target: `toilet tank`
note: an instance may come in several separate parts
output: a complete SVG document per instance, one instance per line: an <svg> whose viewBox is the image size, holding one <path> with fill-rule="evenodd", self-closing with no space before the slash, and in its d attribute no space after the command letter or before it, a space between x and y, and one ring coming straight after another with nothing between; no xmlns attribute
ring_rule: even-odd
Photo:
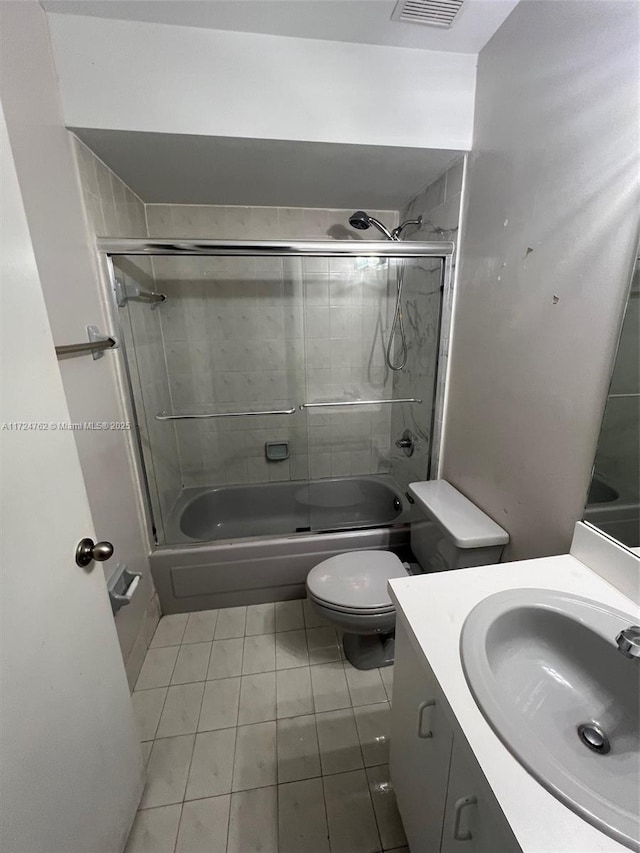
<svg viewBox="0 0 640 853"><path fill-rule="evenodd" d="M434 480L409 484L409 491L415 500L416 520L411 525L411 548L423 571L432 572L498 563L509 540L508 533L456 489L444 480Z"/></svg>

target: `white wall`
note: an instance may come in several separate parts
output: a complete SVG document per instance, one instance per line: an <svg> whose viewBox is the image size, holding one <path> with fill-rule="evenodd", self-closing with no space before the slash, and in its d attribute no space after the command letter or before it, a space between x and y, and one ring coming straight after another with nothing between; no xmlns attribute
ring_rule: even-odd
<svg viewBox="0 0 640 853"><path fill-rule="evenodd" d="M49 16L66 126L77 127L274 139L282 139L467 150L470 146L473 120L476 56L471 55L221 31L55 14Z"/></svg>
<svg viewBox="0 0 640 853"><path fill-rule="evenodd" d="M445 422L444 475L511 533L508 558L527 558L568 551L575 521L581 517L612 366L614 351L639 235L638 7L634 2L535 2L523 0L481 53L479 60L473 152L469 159L468 201L452 347L449 401Z"/></svg>
<svg viewBox="0 0 640 853"><path fill-rule="evenodd" d="M35 0L2 4L0 92L51 326L56 345L86 340L86 325L93 324L111 331L82 202L72 148L72 138L63 124L45 14ZM141 648L135 661L129 658L140 633L153 589L147 557L148 549L129 433L121 431L74 431L97 535L114 543L115 555L103 566L108 577L121 561L144 576L132 603L118 613L116 624L130 679L134 681L145 651ZM98 362L87 356L66 358L59 363L72 421L126 421L116 364L117 353L108 353Z"/></svg>

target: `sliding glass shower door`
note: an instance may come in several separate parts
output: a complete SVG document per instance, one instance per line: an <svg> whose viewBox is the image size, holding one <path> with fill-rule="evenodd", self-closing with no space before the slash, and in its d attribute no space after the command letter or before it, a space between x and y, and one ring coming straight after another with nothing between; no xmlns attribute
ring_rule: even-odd
<svg viewBox="0 0 640 853"><path fill-rule="evenodd" d="M439 340L442 259L431 257L390 257L353 251L337 257L309 256L303 251L281 256L254 244L240 254L214 256L192 253L112 257L126 357L156 535L160 545L278 535L388 524L399 515L398 502L409 481L428 477ZM406 364L401 371L389 368L387 352L400 280L403 286L401 319L406 340ZM403 345L398 333L390 346L391 364L396 365Z"/></svg>
<svg viewBox="0 0 640 853"><path fill-rule="evenodd" d="M428 271L423 260L356 256L348 258L305 258L300 263L304 286L306 395L301 405L306 413L308 464L310 476L310 525L312 530L370 526L389 523L397 516L397 500L386 487L388 479L403 492L410 481L428 478L437 373L443 263L433 258ZM402 287L399 316L392 336L399 283ZM393 370L404 361L403 369Z"/></svg>

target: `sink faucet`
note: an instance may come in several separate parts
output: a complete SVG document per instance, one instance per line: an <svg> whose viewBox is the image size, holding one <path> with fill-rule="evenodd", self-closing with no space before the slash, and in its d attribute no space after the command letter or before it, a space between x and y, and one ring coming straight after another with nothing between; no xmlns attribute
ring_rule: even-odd
<svg viewBox="0 0 640 853"><path fill-rule="evenodd" d="M632 625L620 632L616 638L616 642L618 646L618 650L626 657L640 659L640 626L636 626Z"/></svg>

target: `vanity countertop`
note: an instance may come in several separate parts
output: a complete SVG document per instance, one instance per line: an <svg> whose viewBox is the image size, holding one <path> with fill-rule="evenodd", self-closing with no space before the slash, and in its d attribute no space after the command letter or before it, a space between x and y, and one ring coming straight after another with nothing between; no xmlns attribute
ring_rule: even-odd
<svg viewBox="0 0 640 853"><path fill-rule="evenodd" d="M424 654L524 853L622 853L629 849L592 826L553 796L524 769L492 731L470 693L462 668L459 651L460 632L468 613L483 599L496 592L517 588L541 588L566 592L590 598L633 615L638 613L638 606L572 555L558 556L416 576L388 581L391 597L408 622L415 647ZM636 661L629 661L630 666L638 665Z"/></svg>

